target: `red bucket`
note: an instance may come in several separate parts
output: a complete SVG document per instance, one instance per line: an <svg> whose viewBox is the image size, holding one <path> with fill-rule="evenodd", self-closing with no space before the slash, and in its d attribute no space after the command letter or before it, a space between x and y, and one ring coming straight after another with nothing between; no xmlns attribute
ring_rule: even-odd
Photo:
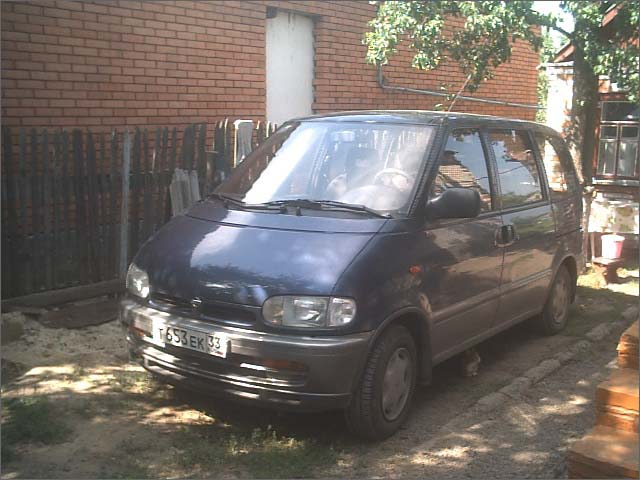
<svg viewBox="0 0 640 480"><path fill-rule="evenodd" d="M602 257L610 259L618 259L621 257L623 246L624 241L624 237L619 235L614 234L602 235Z"/></svg>

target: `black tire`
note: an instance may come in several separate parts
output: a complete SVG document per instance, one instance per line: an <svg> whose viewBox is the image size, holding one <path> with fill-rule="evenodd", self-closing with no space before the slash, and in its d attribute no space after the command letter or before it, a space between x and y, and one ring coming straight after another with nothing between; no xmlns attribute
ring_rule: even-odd
<svg viewBox="0 0 640 480"><path fill-rule="evenodd" d="M569 311L574 287L571 274L565 266L561 266L558 271L551 286L543 311L539 319L539 328L544 335L554 335L560 333L566 326L569 315Z"/></svg>
<svg viewBox="0 0 640 480"><path fill-rule="evenodd" d="M369 440L381 440L394 434L404 422L409 412L416 384L417 360L415 340L408 330L402 326L393 326L383 333L376 343L368 358L362 377L349 405L344 414L350 431L359 437ZM387 384L385 403L383 407L383 392L385 381L385 375L389 379L398 377L398 383ZM409 372L402 369L393 369L395 365L408 366ZM386 400L392 395L398 397L396 402ZM396 370L402 374L395 375ZM389 362L393 357L393 363Z"/></svg>

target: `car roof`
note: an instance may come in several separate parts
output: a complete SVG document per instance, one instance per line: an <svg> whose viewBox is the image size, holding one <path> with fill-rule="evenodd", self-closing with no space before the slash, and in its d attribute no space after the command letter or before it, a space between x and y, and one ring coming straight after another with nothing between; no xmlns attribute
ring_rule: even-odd
<svg viewBox="0 0 640 480"><path fill-rule="evenodd" d="M337 122L393 123L406 124L421 124L434 125L463 123L469 126L482 126L519 125L537 130L543 130L557 135L556 131L542 124L530 121L486 115L456 112L445 112L422 110L370 110L368 111L346 111L324 114L320 114L293 119L290 121Z"/></svg>

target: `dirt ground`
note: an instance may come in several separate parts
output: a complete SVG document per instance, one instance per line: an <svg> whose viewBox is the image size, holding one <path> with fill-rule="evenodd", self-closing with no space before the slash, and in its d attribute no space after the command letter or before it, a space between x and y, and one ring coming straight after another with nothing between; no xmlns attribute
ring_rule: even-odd
<svg viewBox="0 0 640 480"><path fill-rule="evenodd" d="M435 368L433 385L418 391L415 406L405 427L396 436L378 444L363 443L347 434L341 414L280 414L187 393L156 382L140 367L128 363L124 335L116 321L80 329L52 329L24 316L25 334L21 339L2 347L2 478L164 478L191 477L242 478L343 477L565 477L565 451L572 440L584 434L592 426L594 389L612 367L618 334L637 317L638 293L638 269L622 271L623 283L604 288L593 274L580 277L579 296L566 331L554 337L542 337L526 322L478 346L482 362L477 377L461 378L455 358ZM591 348L521 394L512 396L501 407L476 417L464 416L478 399L503 387L524 372L579 341L596 325L620 320L624 311L626 319L606 337L591 344Z"/></svg>

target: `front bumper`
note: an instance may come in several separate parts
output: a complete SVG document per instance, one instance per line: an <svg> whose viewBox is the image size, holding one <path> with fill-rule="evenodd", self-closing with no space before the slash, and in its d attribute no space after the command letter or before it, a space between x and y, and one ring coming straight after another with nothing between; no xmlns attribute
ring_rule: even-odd
<svg viewBox="0 0 640 480"><path fill-rule="evenodd" d="M348 405L353 388L367 354L371 332L343 336L325 337L302 336L263 332L206 322L164 312L141 305L131 300L124 300L121 305L121 320L127 329L130 357L143 365L147 370L169 383L183 385L194 390L256 402L269 406L296 410L317 411L343 408ZM230 339L230 348L225 359L182 348L168 345L157 345L131 326L137 316L149 318L158 318L200 331L223 333Z"/></svg>

